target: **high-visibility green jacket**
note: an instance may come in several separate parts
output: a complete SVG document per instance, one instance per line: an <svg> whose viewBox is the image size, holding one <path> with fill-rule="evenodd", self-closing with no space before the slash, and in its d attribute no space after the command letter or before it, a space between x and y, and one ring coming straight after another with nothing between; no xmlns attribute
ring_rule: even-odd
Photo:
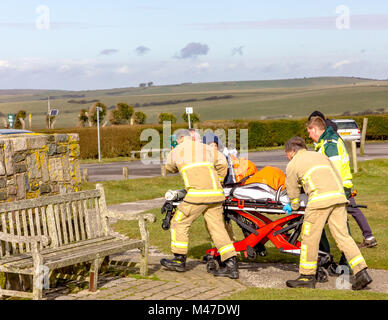
<svg viewBox="0 0 388 320"><path fill-rule="evenodd" d="M184 181L187 192L184 200L188 202L197 204L204 203L212 203L221 202L225 200L224 192L221 183L226 175L228 167L227 161L224 155L210 146L196 141L192 141L191 137L185 137L183 142L171 151L167 157L166 168L169 172L175 173L179 171Z"/></svg>
<svg viewBox="0 0 388 320"><path fill-rule="evenodd" d="M334 131L331 127L327 127L324 133L320 137L318 142L315 147L315 150L322 154L326 155L331 161L334 165L341 177L344 188L349 188L349 189L353 187L352 178L350 167L349 155L347 151L344 143L342 139Z"/></svg>

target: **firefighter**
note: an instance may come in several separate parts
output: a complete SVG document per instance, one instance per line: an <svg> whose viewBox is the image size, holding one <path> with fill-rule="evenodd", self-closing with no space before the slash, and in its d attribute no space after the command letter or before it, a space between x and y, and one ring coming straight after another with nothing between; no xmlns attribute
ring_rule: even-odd
<svg viewBox="0 0 388 320"><path fill-rule="evenodd" d="M189 231L191 224L203 213L212 240L220 254L221 261L225 262L224 267L220 268L214 272L214 276L222 276L237 279L239 275L235 248L229 237L224 224L222 203L225 199L220 180L225 177L227 170L227 163L224 156L220 152L209 146L197 141L193 141L188 130L182 129L176 133L178 146L169 153L166 163L166 167L169 172L175 173L179 171L184 181L187 194L182 202L178 207L171 222L171 249L174 256L172 259L161 259L161 264L170 270L181 272L185 271L186 256L188 251Z"/></svg>
<svg viewBox="0 0 388 320"><path fill-rule="evenodd" d="M295 280L287 280L286 285L293 288L300 287L315 288L318 252L318 248L323 228L327 221L331 232L338 246L344 253L355 276L355 280L352 286L353 290L361 290L373 281L367 272L367 265L358 247L349 234L346 223L347 219L346 207L347 201L342 184L341 178L331 161L325 156L319 153L307 150L304 139L295 136L287 142L285 148L287 157L290 161L286 170L286 187L291 203L284 206L283 210L288 213L299 208L300 184L308 196L308 202L305 210L304 221L302 226L299 270L300 276Z"/></svg>
<svg viewBox="0 0 388 320"><path fill-rule="evenodd" d="M208 144L210 147L214 148L215 152L223 150L223 145L218 136L210 132L206 132L208 133L205 133L202 140L204 144ZM225 217L224 216L225 226L225 227L230 238L232 242L236 242L236 238L234 234L232 224L230 219L225 219ZM228 164L228 169L225 178L220 178L221 185L222 184L224 184L228 176L231 176L230 172L231 168ZM225 155L225 153L221 153L226 157L226 161L229 165L229 160ZM207 226L206 224L206 228L208 229Z"/></svg>
<svg viewBox="0 0 388 320"><path fill-rule="evenodd" d="M343 141L333 130L330 126L327 126L325 122L319 117L312 117L306 125L310 138L316 143L315 150L329 157L332 162L340 174L345 192L347 198L352 205L356 206L352 188L353 188L352 176L350 166L349 156ZM348 207L348 213L351 214L357 223L361 230L363 235L363 242L358 246L361 248L369 248L377 245L377 241L373 235L370 227L364 215L358 207L352 208Z"/></svg>

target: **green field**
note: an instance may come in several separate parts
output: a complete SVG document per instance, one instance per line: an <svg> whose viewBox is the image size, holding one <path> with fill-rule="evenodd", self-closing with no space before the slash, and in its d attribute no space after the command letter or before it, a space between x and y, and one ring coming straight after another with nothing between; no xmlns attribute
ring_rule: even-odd
<svg viewBox="0 0 388 320"><path fill-rule="evenodd" d="M251 119L304 117L317 108L329 116L340 115L345 112L358 112L381 109L388 111L388 81L378 81L356 78L326 77L328 78L315 78L263 81L223 82L174 85L166 86L156 86L148 88L127 88L87 91L63 91L25 90L0 90L0 110L3 114L12 113L22 110L32 114L32 120L33 130L37 130L45 127L45 115L47 111L47 96L51 97L51 108L58 108L60 113L56 124L56 128L77 126L77 117L81 109L87 109L93 104L92 100L98 100L103 103L109 108L113 108L118 102L125 102L131 105L141 105L135 109L145 112L147 116L147 123L156 123L158 115L162 112L170 112L177 116L178 122L182 122L181 116L187 106L193 107L195 112L200 114L201 120ZM146 103L188 100L197 99L189 103L168 104L156 106L140 106ZM217 99L205 100L210 97L217 97ZM75 103L83 100L84 104Z"/></svg>

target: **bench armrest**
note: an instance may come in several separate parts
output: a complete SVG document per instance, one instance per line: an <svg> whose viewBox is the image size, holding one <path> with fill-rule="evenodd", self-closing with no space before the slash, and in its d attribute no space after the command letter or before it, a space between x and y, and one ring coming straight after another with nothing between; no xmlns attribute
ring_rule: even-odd
<svg viewBox="0 0 388 320"><path fill-rule="evenodd" d="M126 221L135 220L144 220L153 223L157 220L156 219L155 215L150 213L144 214L135 213L121 212L109 210L108 210L104 212L104 215L110 218L121 220L128 220Z"/></svg>
<svg viewBox="0 0 388 320"><path fill-rule="evenodd" d="M41 243L45 246L49 244L50 238L46 236L22 236L7 234L9 233L0 232L0 240L13 243L21 243L19 242L26 243L30 243L43 242Z"/></svg>

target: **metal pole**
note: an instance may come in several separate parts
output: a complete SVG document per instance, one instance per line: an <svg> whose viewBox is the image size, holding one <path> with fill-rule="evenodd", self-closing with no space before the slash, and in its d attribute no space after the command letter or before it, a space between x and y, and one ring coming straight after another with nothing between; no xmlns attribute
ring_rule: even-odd
<svg viewBox="0 0 388 320"><path fill-rule="evenodd" d="M191 123L190 114L188 114L188 121L189 129L191 129Z"/></svg>
<svg viewBox="0 0 388 320"><path fill-rule="evenodd" d="M97 116L97 126L98 142L98 161L101 162L101 158L100 145L100 137L99 120L99 116L100 108L98 107L96 108Z"/></svg>

